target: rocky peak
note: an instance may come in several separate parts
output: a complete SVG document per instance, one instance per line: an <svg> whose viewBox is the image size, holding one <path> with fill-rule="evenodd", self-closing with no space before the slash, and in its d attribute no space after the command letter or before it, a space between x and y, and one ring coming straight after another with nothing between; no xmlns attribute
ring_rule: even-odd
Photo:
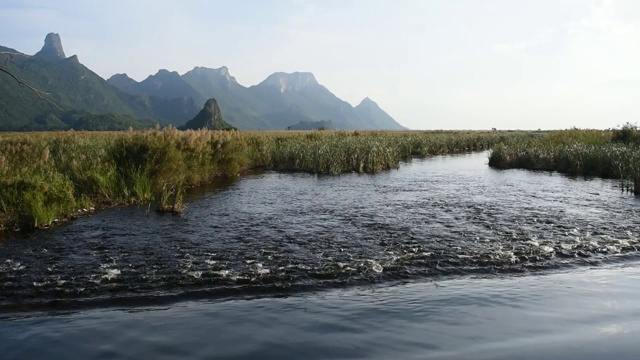
<svg viewBox="0 0 640 360"><path fill-rule="evenodd" d="M181 76L175 71L170 71L166 69L161 69L154 75L149 76L149 77L153 77L172 78L177 78Z"/></svg>
<svg viewBox="0 0 640 360"><path fill-rule="evenodd" d="M50 59L57 60L61 60L66 58L63 48L60 36L56 33L48 33L45 39L44 45L40 51L33 56L40 58Z"/></svg>
<svg viewBox="0 0 640 360"><path fill-rule="evenodd" d="M181 129L185 130L188 129L203 129L201 128L212 130L223 130L233 128L223 120L222 113L216 100L212 98L207 101L203 109L191 120L186 123Z"/></svg>
<svg viewBox="0 0 640 360"><path fill-rule="evenodd" d="M119 74L115 74L108 79L107 80L108 83L124 90L124 87L133 86L138 83L133 79L131 78L125 73L121 73L123 74L117 73Z"/></svg>
<svg viewBox="0 0 640 360"><path fill-rule="evenodd" d="M313 74L308 72L301 72L287 73L279 72L271 75L259 85L273 87L277 88L280 92L291 91L296 91L306 87L317 85L319 85Z"/></svg>
<svg viewBox="0 0 640 360"><path fill-rule="evenodd" d="M181 82L182 79L178 73L174 71L170 71L165 69L161 69L154 75L149 75L144 81L140 82L146 86L149 86L156 89L166 86L167 83L171 84L175 84L177 82Z"/></svg>
<svg viewBox="0 0 640 360"><path fill-rule="evenodd" d="M200 112L206 115L207 115L208 121L212 123L216 121L220 121L222 120L222 116L221 111L217 102L214 98L210 98L212 99L208 99L204 106L204 108Z"/></svg>
<svg viewBox="0 0 640 360"><path fill-rule="evenodd" d="M67 58L66 57L66 61L72 62L74 63L78 63L79 65L79 60L77 55L73 55L71 56Z"/></svg>
<svg viewBox="0 0 640 360"><path fill-rule="evenodd" d="M368 97L365 97L360 103L357 107L379 107L377 103L372 100Z"/></svg>
<svg viewBox="0 0 640 360"><path fill-rule="evenodd" d="M203 77L205 76L225 79L228 82L233 83L237 83L235 77L231 76L229 70L225 65L217 69L215 69L204 67L200 67L198 66L186 74L193 75L199 77Z"/></svg>
<svg viewBox="0 0 640 360"><path fill-rule="evenodd" d="M126 73L118 73L113 75L107 80L117 80L130 81L128 80L134 81L133 79L129 77Z"/></svg>

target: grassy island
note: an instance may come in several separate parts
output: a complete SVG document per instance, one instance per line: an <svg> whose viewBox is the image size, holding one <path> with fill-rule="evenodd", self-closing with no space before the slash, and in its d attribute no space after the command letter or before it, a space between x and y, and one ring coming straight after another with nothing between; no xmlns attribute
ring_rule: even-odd
<svg viewBox="0 0 640 360"><path fill-rule="evenodd" d="M337 174L349 172L372 173L399 167L400 162L416 157L484 150L511 137L515 133L434 131L428 132L335 131L310 131L250 132L195 130L179 131L174 128L158 130L115 132L78 132L0 133L0 229L40 228L92 209L119 205L151 203L161 211L179 212L183 208L182 197L186 188L206 183L218 177L234 177L248 170L258 168L328 174Z"/></svg>
<svg viewBox="0 0 640 360"><path fill-rule="evenodd" d="M550 132L542 136L511 139L496 145L492 150L489 161L490 166L501 169L512 168L519 168L533 170L555 171L573 175L620 179L623 188L640 195L640 133L635 126L628 124L619 129L611 130L580 130L576 129Z"/></svg>

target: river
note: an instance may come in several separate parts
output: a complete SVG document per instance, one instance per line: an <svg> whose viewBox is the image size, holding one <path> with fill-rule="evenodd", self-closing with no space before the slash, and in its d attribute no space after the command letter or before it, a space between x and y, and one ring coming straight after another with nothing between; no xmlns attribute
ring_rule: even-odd
<svg viewBox="0 0 640 360"><path fill-rule="evenodd" d="M638 358L640 351L636 346L639 282L640 200L619 190L617 181L568 177L554 173L489 169L486 152L415 160L395 170L374 175L323 176L266 172L216 184L189 195L187 210L180 216L158 214L143 207L126 207L106 210L63 226L24 235L12 234L0 243L0 352L9 358L236 358L309 359L464 358Z"/></svg>

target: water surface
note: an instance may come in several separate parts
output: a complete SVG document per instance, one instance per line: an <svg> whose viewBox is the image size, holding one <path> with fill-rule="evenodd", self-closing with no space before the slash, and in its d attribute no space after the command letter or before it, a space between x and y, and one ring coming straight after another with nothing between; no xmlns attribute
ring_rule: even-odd
<svg viewBox="0 0 640 360"><path fill-rule="evenodd" d="M319 176L307 174L267 173L245 177L191 197L186 211L180 216L163 215L137 207L116 208L58 227L0 243L0 311L60 310L113 305L157 304L186 299L221 299L260 295L289 295L302 292L369 284L392 284L402 281L431 280L463 275L526 274L635 260L640 232L638 199L620 191L615 180L575 179L556 174L514 170L498 171L487 167L486 153L457 156L443 156L404 164L399 170L370 175Z"/></svg>
<svg viewBox="0 0 640 360"><path fill-rule="evenodd" d="M297 294L287 297L269 297L227 301L205 300L180 302L168 306L109 308L93 309L70 313L26 315L0 320L0 353L3 359L272 359L526 359L638 359L640 355L637 339L640 334L640 263L630 263L623 266L573 269L544 275L473 277L385 286L366 286Z"/></svg>

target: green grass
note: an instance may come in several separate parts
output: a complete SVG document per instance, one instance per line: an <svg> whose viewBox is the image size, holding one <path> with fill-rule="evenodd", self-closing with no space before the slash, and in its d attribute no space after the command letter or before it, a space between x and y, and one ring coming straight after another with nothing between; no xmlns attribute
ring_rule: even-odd
<svg viewBox="0 0 640 360"><path fill-rule="evenodd" d="M197 130L184 131L169 128L161 130L114 132L84 132L0 133L0 229L46 227L57 219L70 218L83 208L153 203L161 211L180 212L183 208L182 199L186 188L201 185L219 177L235 177L248 170L258 168L328 174L337 174L349 172L374 173L398 167L401 162L417 157L482 150L515 137L522 138L523 134L494 132L384 132L310 131L250 132Z"/></svg>
<svg viewBox="0 0 640 360"><path fill-rule="evenodd" d="M517 141L512 140L496 145L490 154L489 165L499 169L516 168L535 170L556 171L573 175L620 179L624 187L629 190L633 190L635 194L640 194L640 134L635 127L628 124L622 128L608 131L588 130L570 130L551 132L543 136L518 139Z"/></svg>

